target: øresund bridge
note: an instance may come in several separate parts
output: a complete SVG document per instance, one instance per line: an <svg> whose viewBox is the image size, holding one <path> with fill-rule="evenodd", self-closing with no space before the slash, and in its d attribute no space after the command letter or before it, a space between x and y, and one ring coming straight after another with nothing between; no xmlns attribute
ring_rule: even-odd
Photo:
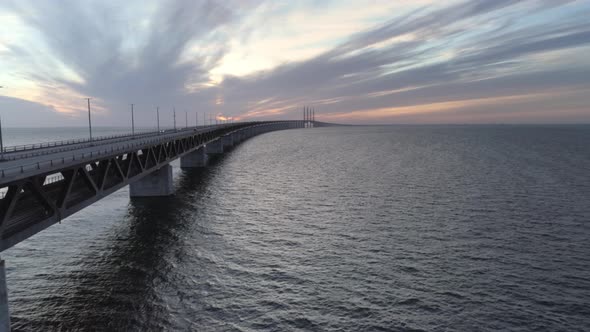
<svg viewBox="0 0 590 332"><path fill-rule="evenodd" d="M113 137L101 137L85 140L54 142L3 148L0 160L0 252L5 250L128 185L131 197L165 196L174 194L171 162L180 158L181 168L206 167L210 156L222 154L241 142L255 135L278 130L324 126L329 124L306 118L305 120L248 122L192 127L176 130L159 131ZM4 261L0 259L0 331L10 330L8 300Z"/></svg>

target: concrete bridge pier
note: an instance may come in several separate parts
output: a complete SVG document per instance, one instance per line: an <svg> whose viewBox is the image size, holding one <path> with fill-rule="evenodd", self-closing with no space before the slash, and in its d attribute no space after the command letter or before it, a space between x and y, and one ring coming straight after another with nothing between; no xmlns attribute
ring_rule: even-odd
<svg viewBox="0 0 590 332"><path fill-rule="evenodd" d="M208 163L207 146L203 146L190 153L185 155L180 158L180 164L181 168L191 168L206 167Z"/></svg>
<svg viewBox="0 0 590 332"><path fill-rule="evenodd" d="M231 134L227 134L223 136L221 138L224 150L227 150L233 147L234 145L233 139L233 135Z"/></svg>
<svg viewBox="0 0 590 332"><path fill-rule="evenodd" d="M242 132L243 131L239 130L233 133L232 132L234 144L238 144L242 142L243 141L243 137Z"/></svg>
<svg viewBox="0 0 590 332"><path fill-rule="evenodd" d="M4 260L0 259L0 332L10 331L10 314L8 304L8 296L6 279L5 268L5 264Z"/></svg>
<svg viewBox="0 0 590 332"><path fill-rule="evenodd" d="M209 154L223 154L224 152L224 148L223 143L221 138L219 138L207 144L206 149L206 153Z"/></svg>
<svg viewBox="0 0 590 332"><path fill-rule="evenodd" d="M143 177L137 181L130 184L129 189L130 197L143 197L166 196L174 194L174 187L172 171L172 166L168 164Z"/></svg>

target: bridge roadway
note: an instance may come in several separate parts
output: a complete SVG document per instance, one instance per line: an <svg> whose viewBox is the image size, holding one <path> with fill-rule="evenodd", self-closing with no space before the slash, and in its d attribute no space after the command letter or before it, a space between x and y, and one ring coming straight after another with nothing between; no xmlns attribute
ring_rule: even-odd
<svg viewBox="0 0 590 332"><path fill-rule="evenodd" d="M221 154L242 141L255 135L276 130L329 125L317 122L295 120L288 121L245 122L211 126L206 126L106 138L97 138L91 141L48 143L25 147L9 147L5 149L0 162L0 252L7 249L116 191L129 184L131 197L172 195L174 191L170 162L180 158L181 167L206 167L210 155ZM4 261L0 259L0 332L9 330L10 326L4 265Z"/></svg>
<svg viewBox="0 0 590 332"><path fill-rule="evenodd" d="M149 174L156 173L153 177L143 185L131 186L131 196L155 196L172 194L172 190L165 188L159 188L157 172L179 157L183 167L205 167L208 155L221 153L245 138L267 131L302 127L302 121L238 123L139 134L141 135L104 139L99 139L73 144L45 147L22 151L6 152L0 165L0 252L21 241L35 233L128 184L133 184ZM155 181L156 187L150 191L150 183ZM170 184L165 179L164 185Z"/></svg>
<svg viewBox="0 0 590 332"><path fill-rule="evenodd" d="M4 153L0 161L0 183L4 183L8 179L26 177L31 172L51 164L57 162L75 161L76 155L80 158L107 153L110 151L117 151L126 148L131 145L139 145L156 141L168 140L184 136L205 133L216 129L229 127L232 125L221 125L207 126L184 128L176 130L171 129L159 131L141 133L134 135L125 135L114 137L98 137L93 140L82 140L76 143L72 143L66 142L58 145L48 144L44 146L31 145L20 150L9 151ZM27 159L25 162L21 159Z"/></svg>

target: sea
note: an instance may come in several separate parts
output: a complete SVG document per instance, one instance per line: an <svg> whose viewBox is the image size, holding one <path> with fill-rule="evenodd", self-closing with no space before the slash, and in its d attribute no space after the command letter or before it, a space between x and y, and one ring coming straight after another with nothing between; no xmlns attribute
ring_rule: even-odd
<svg viewBox="0 0 590 332"><path fill-rule="evenodd" d="M348 126L285 130L263 134L245 141L203 169L180 169L178 161L173 162L176 194L169 197L130 199L126 187L2 253L6 268L12 328L17 331L513 331L590 331L590 125L398 125L394 126ZM4 128L5 146L86 137L85 128ZM126 128L94 128L93 136L125 133Z"/></svg>

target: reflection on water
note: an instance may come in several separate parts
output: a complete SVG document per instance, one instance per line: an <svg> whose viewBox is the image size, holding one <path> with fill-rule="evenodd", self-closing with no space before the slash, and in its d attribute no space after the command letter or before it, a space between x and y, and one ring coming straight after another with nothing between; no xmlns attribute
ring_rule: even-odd
<svg viewBox="0 0 590 332"><path fill-rule="evenodd" d="M170 319L166 306L159 294L168 283L177 262L166 257L181 254L183 235L187 230L190 216L186 214L191 208L183 198L192 196L207 184L208 170L184 170L177 187L177 197L135 198L129 201L128 212L119 224L115 225L110 234L101 244L105 246L95 246L81 254L74 270L60 278L63 285L58 291L59 295L40 298L35 304L42 308L60 308L56 311L50 310L40 312L36 320L28 320L29 312L23 317L16 316L13 320L16 328L45 329L49 327L69 330L74 329L159 330L176 325Z"/></svg>

